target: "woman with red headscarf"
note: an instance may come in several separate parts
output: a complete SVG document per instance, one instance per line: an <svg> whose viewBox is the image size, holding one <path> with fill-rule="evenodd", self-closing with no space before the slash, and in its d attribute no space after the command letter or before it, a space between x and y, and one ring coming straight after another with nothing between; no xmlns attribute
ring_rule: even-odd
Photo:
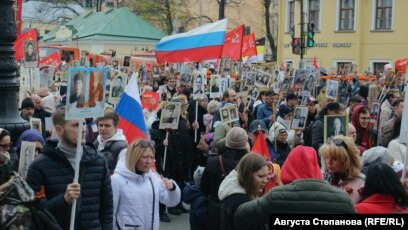
<svg viewBox="0 0 408 230"><path fill-rule="evenodd" d="M366 150L372 147L373 145L373 139L370 134L369 130L370 112L367 106L363 105L358 105L353 109L352 118L352 123L355 127L357 131L357 134L356 143L359 147L363 147Z"/></svg>

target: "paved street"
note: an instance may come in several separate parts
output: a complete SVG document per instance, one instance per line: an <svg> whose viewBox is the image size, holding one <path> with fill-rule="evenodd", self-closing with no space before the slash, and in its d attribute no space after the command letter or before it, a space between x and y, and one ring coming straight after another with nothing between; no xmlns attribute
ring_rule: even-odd
<svg viewBox="0 0 408 230"><path fill-rule="evenodd" d="M190 229L189 220L189 215L188 213L186 214L182 214L181 216L177 216L169 214L168 214L172 221L170 223L160 222L160 230L186 230ZM188 204L187 206L184 202L184 206L188 208L190 208Z"/></svg>

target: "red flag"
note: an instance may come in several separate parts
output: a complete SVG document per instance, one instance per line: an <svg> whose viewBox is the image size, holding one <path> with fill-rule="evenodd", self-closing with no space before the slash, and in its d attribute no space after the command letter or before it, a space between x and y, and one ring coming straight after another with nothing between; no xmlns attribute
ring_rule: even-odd
<svg viewBox="0 0 408 230"><path fill-rule="evenodd" d="M59 51L55 52L46 57L41 59L39 63L39 66L48 65L52 65L50 66L57 67L61 62L61 60L59 52L57 52Z"/></svg>
<svg viewBox="0 0 408 230"><path fill-rule="evenodd" d="M259 133L251 150L252 153L256 153L259 154L265 158L268 162L268 181L265 186L265 188L267 192L274 187L278 185L277 180L276 181L277 176L274 168L274 164L272 162L270 154L262 131L259 129L258 133Z"/></svg>
<svg viewBox="0 0 408 230"><path fill-rule="evenodd" d="M19 36L18 35L17 39L14 44L15 54L15 58L18 62L19 61L24 58L24 41L27 40L32 40L37 42L37 33L35 29L31 29L29 30L28 30Z"/></svg>
<svg viewBox="0 0 408 230"><path fill-rule="evenodd" d="M17 7L16 16L16 22L17 36L19 36L20 35L22 31L21 32L22 26L22 0L17 0L16 3L16 9Z"/></svg>
<svg viewBox="0 0 408 230"><path fill-rule="evenodd" d="M244 29L244 25L242 24L236 28L226 33L222 52L222 57L229 57L233 60L237 60L241 59L243 38Z"/></svg>
<svg viewBox="0 0 408 230"><path fill-rule="evenodd" d="M142 102L141 100L142 108L152 109L156 109L158 107L159 103L159 93L155 92L147 91L145 91L142 96Z"/></svg>
<svg viewBox="0 0 408 230"><path fill-rule="evenodd" d="M152 72L152 68L151 68L150 64L146 63L145 65L145 69L148 71Z"/></svg>
<svg viewBox="0 0 408 230"><path fill-rule="evenodd" d="M317 64L317 60L315 55L313 61L312 65L315 69L316 70L320 69L319 68Z"/></svg>
<svg viewBox="0 0 408 230"><path fill-rule="evenodd" d="M256 56L257 54L256 45L256 41L254 33L250 33L249 35L245 35L243 39L242 48L242 57L251 56Z"/></svg>
<svg viewBox="0 0 408 230"><path fill-rule="evenodd" d="M262 131L257 132L259 133L251 150L251 152L260 154L262 156L266 159L269 160L271 160L271 158L266 142Z"/></svg>

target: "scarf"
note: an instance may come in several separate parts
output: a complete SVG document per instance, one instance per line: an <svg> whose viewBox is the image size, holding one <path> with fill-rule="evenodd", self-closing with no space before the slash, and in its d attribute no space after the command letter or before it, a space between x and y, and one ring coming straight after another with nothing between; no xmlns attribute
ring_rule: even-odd
<svg viewBox="0 0 408 230"><path fill-rule="evenodd" d="M332 185L338 186L340 181L344 181L349 179L348 175L347 175L343 173L329 173L328 178L328 182Z"/></svg>
<svg viewBox="0 0 408 230"><path fill-rule="evenodd" d="M365 108L368 109L366 106L362 105L358 105L353 109L352 116L352 123L355 127L357 131L357 135L358 137L357 139L359 143L356 143L359 145L365 148L366 149L370 149L372 146L372 140L369 134L369 129L367 128L363 128L360 124L359 118L360 112L361 110Z"/></svg>

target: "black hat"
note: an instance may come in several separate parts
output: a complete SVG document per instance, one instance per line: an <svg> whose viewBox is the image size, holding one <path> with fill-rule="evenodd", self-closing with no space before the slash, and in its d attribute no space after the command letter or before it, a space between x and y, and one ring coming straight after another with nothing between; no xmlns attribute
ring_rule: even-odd
<svg viewBox="0 0 408 230"><path fill-rule="evenodd" d="M29 97L25 98L24 98L21 104L21 109L30 108L34 108L34 104L33 100Z"/></svg>
<svg viewBox="0 0 408 230"><path fill-rule="evenodd" d="M295 95L297 94L291 93L289 93L286 98L286 100L296 100L299 98Z"/></svg>
<svg viewBox="0 0 408 230"><path fill-rule="evenodd" d="M327 104L326 109L327 107L327 110L335 111L340 109L341 108L339 103L337 102L334 102Z"/></svg>

